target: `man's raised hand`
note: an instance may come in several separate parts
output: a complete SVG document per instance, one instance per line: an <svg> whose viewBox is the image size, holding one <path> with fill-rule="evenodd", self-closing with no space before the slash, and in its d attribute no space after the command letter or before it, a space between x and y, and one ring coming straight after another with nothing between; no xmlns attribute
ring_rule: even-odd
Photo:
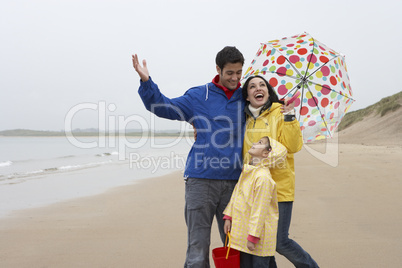
<svg viewBox="0 0 402 268"><path fill-rule="evenodd" d="M143 62L143 66L140 65L137 54L133 54L135 55L132 55L133 66L136 71L139 75L142 81L145 82L149 80L149 73L147 67L146 61L144 58Z"/></svg>

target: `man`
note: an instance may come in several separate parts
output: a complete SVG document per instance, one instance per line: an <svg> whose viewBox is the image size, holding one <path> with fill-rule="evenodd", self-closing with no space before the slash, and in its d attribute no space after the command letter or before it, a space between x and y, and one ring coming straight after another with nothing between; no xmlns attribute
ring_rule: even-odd
<svg viewBox="0 0 402 268"><path fill-rule="evenodd" d="M187 121L197 129L197 138L188 155L184 176L186 181L185 194L185 217L188 233L188 239L186 259L184 267L209 267L210 234L213 217L216 216L221 237L223 243L225 236L224 231L223 212L230 199L233 190L241 172L242 162L242 149L245 117L243 113L244 107L240 83L244 58L240 51L234 47L225 47L216 55L216 66L217 74L213 81L204 85L191 88L181 97L170 99L163 95L150 77L145 59L141 67L137 55L132 55L133 65L141 80L139 93L146 108L157 116L173 120Z"/></svg>

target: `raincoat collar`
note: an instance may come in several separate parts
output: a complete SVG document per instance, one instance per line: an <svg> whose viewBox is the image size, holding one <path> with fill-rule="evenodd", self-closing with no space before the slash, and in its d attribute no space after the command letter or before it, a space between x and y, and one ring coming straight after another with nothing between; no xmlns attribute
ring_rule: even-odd
<svg viewBox="0 0 402 268"><path fill-rule="evenodd" d="M230 90L227 88L217 83L219 83L219 75L217 75L213 78L212 82L215 86L223 90L226 95L228 99L230 99L234 93L239 87L240 89L241 84L239 82L236 90Z"/></svg>
<svg viewBox="0 0 402 268"><path fill-rule="evenodd" d="M279 105L281 104L274 102L273 104L268 98L268 101L264 105L260 112L260 115L266 111L270 111L272 107L272 110L276 109L281 106ZM246 104L244 108L244 110L245 114L255 119L257 117L254 117L248 106L250 105Z"/></svg>
<svg viewBox="0 0 402 268"><path fill-rule="evenodd" d="M267 168L267 169L269 168L268 165L264 164L264 162L262 162L257 165L248 164L244 164L243 169L243 173L247 173L246 174L250 173L259 168Z"/></svg>

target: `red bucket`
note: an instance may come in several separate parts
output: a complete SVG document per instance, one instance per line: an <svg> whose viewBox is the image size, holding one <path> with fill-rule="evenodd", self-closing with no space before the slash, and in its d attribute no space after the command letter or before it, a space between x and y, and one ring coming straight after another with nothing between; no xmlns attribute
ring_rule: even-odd
<svg viewBox="0 0 402 268"><path fill-rule="evenodd" d="M230 247L230 236L229 232L228 232L225 243L225 247L219 247L212 250L212 257L214 261L215 265L216 268L239 268L240 266L240 253L238 250L232 249ZM229 236L229 246L227 246L227 240Z"/></svg>

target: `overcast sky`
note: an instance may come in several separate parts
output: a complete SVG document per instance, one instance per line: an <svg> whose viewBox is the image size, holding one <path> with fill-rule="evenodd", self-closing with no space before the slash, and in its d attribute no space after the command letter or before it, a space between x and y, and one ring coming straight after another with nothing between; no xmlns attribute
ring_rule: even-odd
<svg viewBox="0 0 402 268"><path fill-rule="evenodd" d="M306 32L336 51L345 54L355 102L351 107L351 111L367 107L385 97L401 91L399 80L401 74L402 52L401 15L402 1L393 0L373 1L299 1L239 1L235 0L205 1L181 0L112 1L86 0L25 0L1 1L0 10L0 130L22 128L40 130L63 130L67 118L72 128L98 128L98 117L103 121L116 122L118 128L139 128L143 117L147 122L150 117L137 94L139 79L132 66L130 54L137 53L141 60L146 58L151 76L167 97L181 96L188 88L210 82L216 73L214 60L217 52L228 44L240 49L246 60L243 72L247 69L262 42ZM158 129L172 129L179 125L167 120L157 120Z"/></svg>

